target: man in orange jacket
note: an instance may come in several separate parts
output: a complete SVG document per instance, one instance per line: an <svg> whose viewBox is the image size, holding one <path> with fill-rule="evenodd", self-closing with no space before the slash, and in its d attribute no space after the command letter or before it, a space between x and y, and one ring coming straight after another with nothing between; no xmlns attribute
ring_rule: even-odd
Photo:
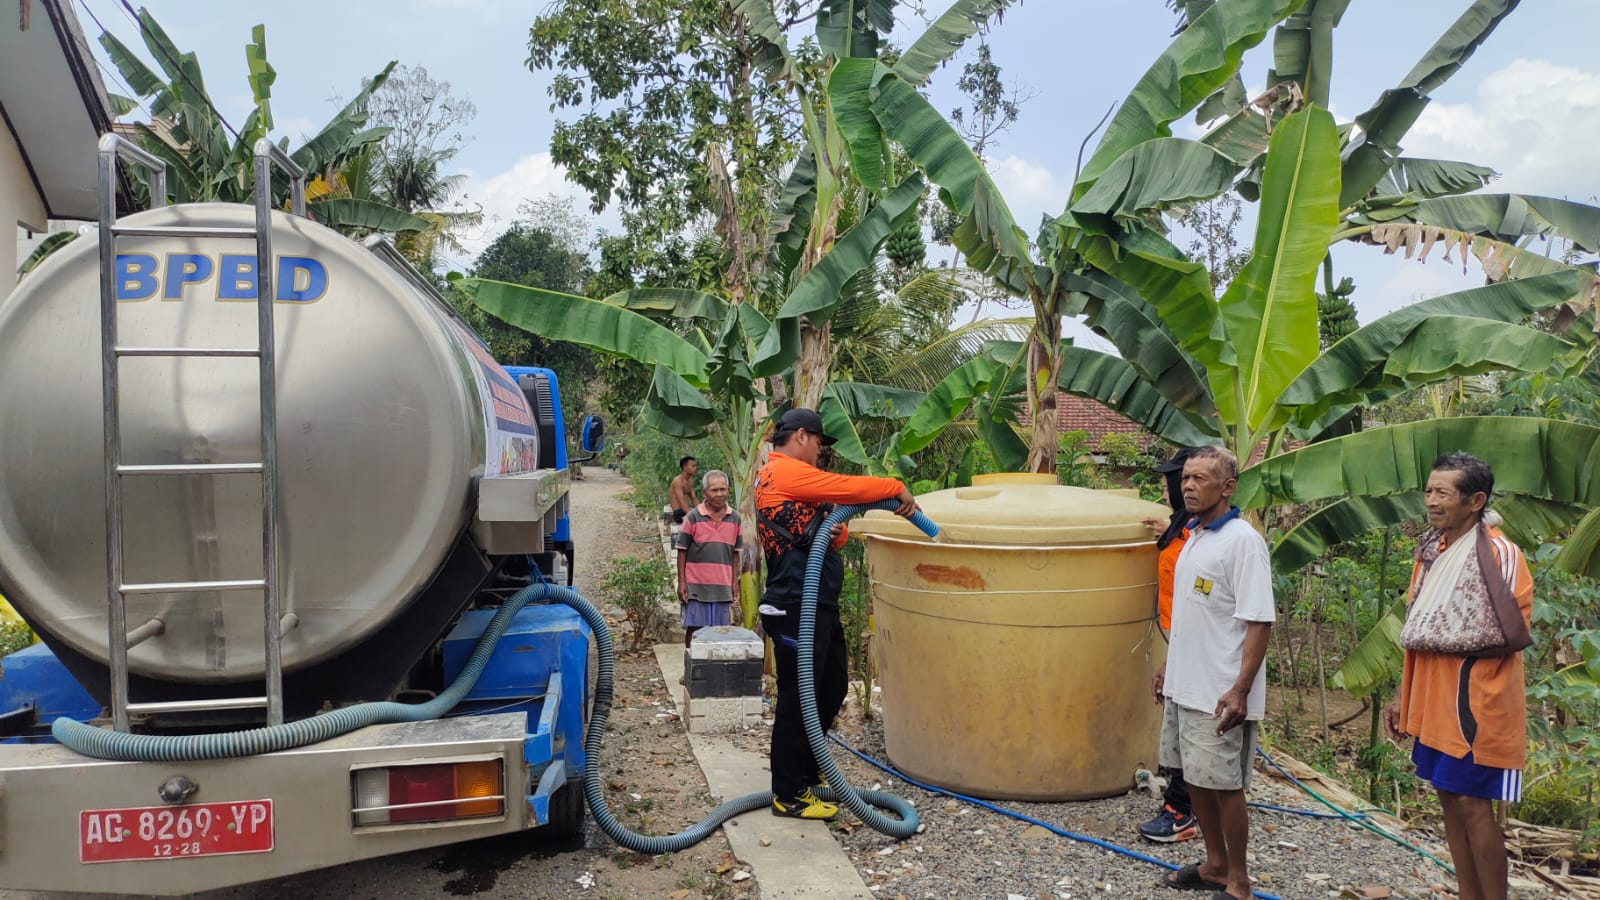
<svg viewBox="0 0 1600 900"><path fill-rule="evenodd" d="M835 504L858 504L893 499L900 503L897 514L909 517L918 508L910 491L897 479L833 474L817 467L819 454L836 439L825 433L820 415L810 409L791 409L780 417L772 438L773 452L757 476L754 496L760 541L768 570L760 610L763 629L773 643L778 687L771 746L772 812L779 816L825 820L835 817L838 808L817 798L811 789L821 782L820 770L805 735L798 685L798 646L800 609L808 554L817 529ZM837 602L843 581L843 561L838 551L848 534L841 524L826 554L820 580L813 652L817 713L826 731L844 702L848 679L845 640Z"/></svg>
<svg viewBox="0 0 1600 900"><path fill-rule="evenodd" d="M1145 524L1157 533L1158 561L1158 609L1162 634L1170 634L1174 575L1177 559L1189 534L1187 525L1192 517L1183 503L1181 482L1184 465L1192 452L1191 447L1177 450L1172 458L1154 465L1153 471L1164 476L1167 501L1174 510L1168 521L1146 520ZM1191 840L1200 833L1181 768L1162 768L1167 780L1162 807L1154 818L1140 825L1138 829L1141 836L1154 842L1173 843Z"/></svg>

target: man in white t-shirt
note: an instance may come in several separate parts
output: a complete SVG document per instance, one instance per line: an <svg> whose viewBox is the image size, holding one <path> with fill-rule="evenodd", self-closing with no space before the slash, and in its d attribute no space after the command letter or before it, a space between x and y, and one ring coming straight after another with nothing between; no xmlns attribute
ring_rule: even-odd
<svg viewBox="0 0 1600 900"><path fill-rule="evenodd" d="M1171 637L1166 666L1154 677L1153 691L1157 701L1165 704L1159 764L1184 770L1206 848L1206 861L1180 869L1166 878L1168 886L1213 891L1213 898L1252 896L1247 867L1248 820L1245 796L1260 721L1265 709L1265 656L1275 611L1266 541L1229 503L1237 482L1238 464L1233 454L1215 446L1195 449L1185 464L1181 485L1186 508L1193 516L1189 538L1176 562Z"/></svg>

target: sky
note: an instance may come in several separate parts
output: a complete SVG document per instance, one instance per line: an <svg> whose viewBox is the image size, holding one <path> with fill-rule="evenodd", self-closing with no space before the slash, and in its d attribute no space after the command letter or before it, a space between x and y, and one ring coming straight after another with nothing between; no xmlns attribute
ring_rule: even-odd
<svg viewBox="0 0 1600 900"><path fill-rule="evenodd" d="M486 212L486 227L464 241L473 254L513 221L522 200L572 196L576 210L587 211L589 198L552 164L547 146L555 121L573 111L550 112L549 75L526 68L528 27L546 4L485 0L277 0L271 4L221 0L147 0L146 5L181 49L197 52L212 98L229 121L242 122L251 105L244 51L253 25L265 24L268 58L278 73L272 100L277 129L296 145L328 120L367 78L392 60L426 69L479 110L456 162L467 177L466 196ZM1600 23L1600 0L1525 0L1435 97L1405 141L1406 155L1460 160L1491 166L1502 175L1488 190L1537 194L1594 202L1600 191L1600 65L1592 45ZM1058 214L1065 204L1079 144L1112 103L1120 101L1169 41L1175 19L1162 0L1024 0L991 28L988 39L1004 79L1031 94L1017 122L989 148L990 170L1019 223L1032 234L1043 214ZM1400 78L1466 7L1469 0L1354 0L1335 34L1332 110L1341 121L1357 115ZM1433 260L1425 264L1384 257L1378 249L1343 245L1334 254L1339 274L1355 278L1357 313L1362 323L1422 298L1481 284L1481 273ZM131 46L141 47L131 13L117 0L71 0L91 44L104 26ZM962 102L954 85L972 44L952 64L935 73L929 92L936 106L947 112ZM1270 38L1246 56L1242 69L1247 87L1260 88L1270 61ZM104 52L95 46L108 90L127 94ZM922 30L919 22L904 20L890 40L906 45ZM1190 117L1173 125L1177 136L1197 137L1204 132ZM594 218L596 229L620 230L614 209ZM1080 327L1072 330L1082 344L1109 348Z"/></svg>

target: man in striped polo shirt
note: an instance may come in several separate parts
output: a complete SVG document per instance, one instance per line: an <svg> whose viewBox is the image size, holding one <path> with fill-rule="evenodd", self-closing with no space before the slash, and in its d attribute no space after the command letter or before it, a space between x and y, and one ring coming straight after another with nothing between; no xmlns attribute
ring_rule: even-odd
<svg viewBox="0 0 1600 900"><path fill-rule="evenodd" d="M733 603L739 589L737 564L742 545L740 516L729 505L729 477L721 470L710 470L702 478L703 501L689 510L675 539L677 554L678 593L682 609L686 648L695 631L702 627L731 624Z"/></svg>

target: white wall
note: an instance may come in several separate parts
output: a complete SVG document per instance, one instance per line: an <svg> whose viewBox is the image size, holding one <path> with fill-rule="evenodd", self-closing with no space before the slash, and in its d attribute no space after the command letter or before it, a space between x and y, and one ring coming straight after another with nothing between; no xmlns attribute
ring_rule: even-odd
<svg viewBox="0 0 1600 900"><path fill-rule="evenodd" d="M42 232L47 226L47 215L43 200L38 194L9 128L0 126L0 298L6 296L15 285L18 263L18 233L14 234L16 225Z"/></svg>

